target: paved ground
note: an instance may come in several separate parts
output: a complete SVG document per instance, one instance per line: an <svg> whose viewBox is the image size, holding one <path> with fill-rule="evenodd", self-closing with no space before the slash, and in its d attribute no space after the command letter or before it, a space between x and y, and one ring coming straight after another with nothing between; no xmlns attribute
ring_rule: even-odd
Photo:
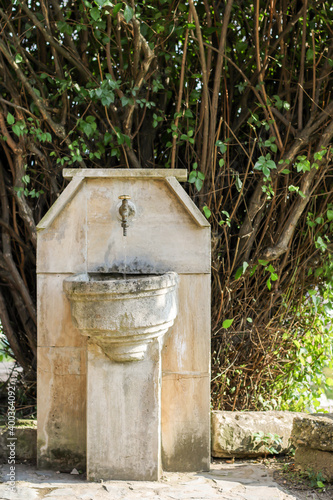
<svg viewBox="0 0 333 500"><path fill-rule="evenodd" d="M213 464L209 473L164 473L162 480L157 482L110 481L99 483L86 482L81 476L38 470L34 467L23 465L16 465L16 474L17 480L15 493L9 491L6 482L9 469L7 465L0 466L0 500L7 500L140 500L282 500L293 500L298 498L284 492L278 484L273 481L270 471L260 464L231 464L219 463Z"/></svg>

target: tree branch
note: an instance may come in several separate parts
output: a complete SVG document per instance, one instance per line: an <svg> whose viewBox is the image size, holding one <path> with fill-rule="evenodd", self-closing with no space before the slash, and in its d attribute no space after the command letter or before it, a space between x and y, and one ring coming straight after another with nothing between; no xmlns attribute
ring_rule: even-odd
<svg viewBox="0 0 333 500"><path fill-rule="evenodd" d="M0 316L2 325L7 338L15 358L21 366L26 373L30 373L31 367L28 362L23 353L20 345L17 339L13 328L12 327L7 311L6 302L5 304L4 298L0 290Z"/></svg>
<svg viewBox="0 0 333 500"><path fill-rule="evenodd" d="M210 161L213 162L214 154L214 146L217 138L216 135L216 120L218 107L218 103L220 94L221 80L225 47L226 43L227 33L233 2L233 0L228 0L223 17L223 23L221 32L220 36L220 40L216 64L214 76L214 84L212 97L211 102L210 120L209 137L209 144L208 149L211 153Z"/></svg>
<svg viewBox="0 0 333 500"><path fill-rule="evenodd" d="M303 29L302 36L301 59L300 70L299 85L299 89L298 112L298 128L300 131L303 127L303 95L304 73L305 61L306 39L306 33L307 15L306 17L307 11L307 0L303 0Z"/></svg>
<svg viewBox="0 0 333 500"><path fill-rule="evenodd" d="M316 168L312 167L312 169L306 173L303 177L301 185L301 190L304 196L299 198L295 206L286 222L285 227L278 241L274 247L268 247L262 251L262 258L269 261L274 260L281 256L287 249L295 230L297 224L301 216L311 197L311 184L314 178L319 175ZM328 146L333 136L333 119L324 132L317 148L317 152Z"/></svg>
<svg viewBox="0 0 333 500"><path fill-rule="evenodd" d="M2 41L0 41L0 49L10 64L14 69L17 75L21 81L24 85L31 97L40 111L43 117L49 124L53 131L61 138L65 138L65 131L63 126L54 122L51 116L48 112L41 98L39 98L30 84L27 78L21 70L18 65L13 59Z"/></svg>
<svg viewBox="0 0 333 500"><path fill-rule="evenodd" d="M209 133L209 101L208 78L206 60L205 56L204 45L201 32L201 28L200 23L197 12L195 8L193 0L189 0L189 6L194 20L199 47L200 62L201 66L202 74L203 95L202 104L203 115L204 125L200 164L201 163L201 171L205 173L207 166L206 168L207 161Z"/></svg>
<svg viewBox="0 0 333 500"><path fill-rule="evenodd" d="M138 53L141 49L144 55L144 59L141 63L141 69L139 70L135 79L134 87L137 88L137 92L140 90L143 84L145 76L148 74L149 69L152 62L155 57L155 53L151 49L147 41L140 32L140 25L137 19L133 16L131 23L137 34L137 36L134 41L139 45L134 49ZM123 128L126 135L130 136L134 111L137 103L127 106L126 110L126 114ZM123 16L121 15L122 22L127 24Z"/></svg>
<svg viewBox="0 0 333 500"><path fill-rule="evenodd" d="M53 36L51 32L50 34L39 21L38 19L25 3L23 0L21 0L20 4L22 8L33 23L40 31L43 35L46 41L50 43L50 45L56 49L58 53L62 55L66 59L75 67L78 69L79 73L83 76L85 80L89 79L94 80L94 78L90 71L87 69L79 59L75 59L69 52L67 49L63 48L63 46Z"/></svg>

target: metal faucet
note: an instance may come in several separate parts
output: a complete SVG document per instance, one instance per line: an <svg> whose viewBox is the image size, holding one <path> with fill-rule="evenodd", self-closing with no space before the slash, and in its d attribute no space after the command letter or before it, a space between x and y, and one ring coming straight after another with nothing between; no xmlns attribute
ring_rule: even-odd
<svg viewBox="0 0 333 500"><path fill-rule="evenodd" d="M123 229L123 236L127 236L127 228L129 227L128 222L128 220L130 213L128 200L130 199L130 195L122 195L118 198L122 200L122 203L119 209L119 213L121 217L122 223L121 221L121 225Z"/></svg>

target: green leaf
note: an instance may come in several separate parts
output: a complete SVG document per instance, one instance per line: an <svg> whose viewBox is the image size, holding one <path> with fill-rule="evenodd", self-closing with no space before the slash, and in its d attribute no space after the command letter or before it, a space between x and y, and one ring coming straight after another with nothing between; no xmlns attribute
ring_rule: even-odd
<svg viewBox="0 0 333 500"><path fill-rule="evenodd" d="M284 169L284 171L283 169L281 173L288 175L286 174L290 174L291 171L288 169Z"/></svg>
<svg viewBox="0 0 333 500"><path fill-rule="evenodd" d="M93 129L90 124L86 124L84 127L84 132L87 136L89 138L93 133L94 132Z"/></svg>
<svg viewBox="0 0 333 500"><path fill-rule="evenodd" d="M189 181L190 183L194 183L196 181L197 177L197 172L195 171L191 171L189 175Z"/></svg>
<svg viewBox="0 0 333 500"><path fill-rule="evenodd" d="M203 208L204 215L205 215L207 219L211 216L211 210L205 205Z"/></svg>
<svg viewBox="0 0 333 500"><path fill-rule="evenodd" d="M216 140L216 145L220 150L221 154L225 154L225 153L227 149L226 145L222 142L224 141L219 140L217 142Z"/></svg>
<svg viewBox="0 0 333 500"><path fill-rule="evenodd" d="M101 15L100 10L99 11L98 7L95 7L90 10L90 14L94 21L98 21L100 19Z"/></svg>
<svg viewBox="0 0 333 500"><path fill-rule="evenodd" d="M121 3L122 2L118 3L114 6L113 11L113 15L116 15L121 9L123 4Z"/></svg>
<svg viewBox="0 0 333 500"><path fill-rule="evenodd" d="M198 191L200 191L201 190L203 185L203 181L201 179L197 178L195 182L195 185Z"/></svg>
<svg viewBox="0 0 333 500"><path fill-rule="evenodd" d="M268 178L270 177L270 169L267 167L265 166L264 165L262 170L265 177Z"/></svg>
<svg viewBox="0 0 333 500"><path fill-rule="evenodd" d="M299 341L296 339L294 339L293 342L295 346L296 346L299 350L301 346Z"/></svg>
<svg viewBox="0 0 333 500"><path fill-rule="evenodd" d="M243 273L243 268L241 267L243 266L239 267L236 271L234 278L236 280L237 280L241 277Z"/></svg>
<svg viewBox="0 0 333 500"><path fill-rule="evenodd" d="M58 28L61 33L64 33L71 36L73 32L73 30L72 26L71 26L64 21L59 21L56 23Z"/></svg>
<svg viewBox="0 0 333 500"><path fill-rule="evenodd" d="M250 273L250 277L252 277L255 273L258 266L256 265L254 265Z"/></svg>
<svg viewBox="0 0 333 500"><path fill-rule="evenodd" d="M18 53L15 57L15 62L18 64L20 64L23 60L22 56L19 54Z"/></svg>
<svg viewBox="0 0 333 500"><path fill-rule="evenodd" d="M269 262L269 261L258 259L259 264L264 265L262 266L266 266Z"/></svg>
<svg viewBox="0 0 333 500"><path fill-rule="evenodd" d="M333 211L332 209L328 209L327 212L327 217L329 221L332 221L333 219Z"/></svg>
<svg viewBox="0 0 333 500"><path fill-rule="evenodd" d="M319 267L321 268L317 268L315 271L315 276L318 277L323 274L324 271L323 268Z"/></svg>
<svg viewBox="0 0 333 500"><path fill-rule="evenodd" d="M124 11L124 16L125 20L127 23L133 18L134 12L132 8L127 5L126 4Z"/></svg>
<svg viewBox="0 0 333 500"><path fill-rule="evenodd" d="M271 289L271 283L270 278L269 278L266 283L267 285L267 287L270 291Z"/></svg>
<svg viewBox="0 0 333 500"><path fill-rule="evenodd" d="M247 322L252 323L253 323L253 322L252 318L248 317L247 320Z"/></svg>
<svg viewBox="0 0 333 500"><path fill-rule="evenodd" d="M235 179L235 183L237 191L240 192L242 188L243 184L239 177L239 175L237 175Z"/></svg>
<svg viewBox="0 0 333 500"><path fill-rule="evenodd" d="M235 275L235 280L239 279L241 275L243 275L248 267L249 266L248 262L244 261L242 264L242 266L237 269Z"/></svg>
<svg viewBox="0 0 333 500"><path fill-rule="evenodd" d="M265 158L261 156L255 164L253 169L262 170L263 165L265 162Z"/></svg>
<svg viewBox="0 0 333 500"><path fill-rule="evenodd" d="M234 320L235 319L226 319L228 320L224 320L223 323L222 328L229 328L232 324Z"/></svg>
<svg viewBox="0 0 333 500"><path fill-rule="evenodd" d="M13 124L15 123L15 119L13 115L9 112L7 115L7 120L8 124L12 125Z"/></svg>
<svg viewBox="0 0 333 500"><path fill-rule="evenodd" d="M123 135L125 142L128 147L131 147L131 141L129 136L125 135Z"/></svg>
<svg viewBox="0 0 333 500"><path fill-rule="evenodd" d="M314 51L312 49L308 49L306 53L306 58L308 62L313 60L314 55Z"/></svg>
<svg viewBox="0 0 333 500"><path fill-rule="evenodd" d="M19 137L24 134L23 133L23 131L22 133L20 126L16 124L14 125L13 125L12 129L15 134Z"/></svg>
<svg viewBox="0 0 333 500"><path fill-rule="evenodd" d="M185 112L184 116L188 118L192 118L193 116L193 114L191 110L189 109L188 108ZM193 134L193 131L192 132Z"/></svg>
<svg viewBox="0 0 333 500"><path fill-rule="evenodd" d="M270 169L276 169L277 167L274 161L273 160L270 160L266 161L266 166Z"/></svg>

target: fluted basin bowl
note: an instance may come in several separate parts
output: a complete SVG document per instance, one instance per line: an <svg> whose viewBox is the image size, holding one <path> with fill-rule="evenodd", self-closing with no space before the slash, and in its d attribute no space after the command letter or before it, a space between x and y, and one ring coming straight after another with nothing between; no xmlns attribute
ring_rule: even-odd
<svg viewBox="0 0 333 500"><path fill-rule="evenodd" d="M149 343L155 339L163 336L172 325L177 315L177 298L178 276L174 271L159 275L130 275L99 273L82 273L66 278L63 283L64 290L70 301L72 318L73 323L80 331L82 335L90 337L90 340L100 346L104 352L111 360L121 362L140 360L144 358Z"/></svg>

